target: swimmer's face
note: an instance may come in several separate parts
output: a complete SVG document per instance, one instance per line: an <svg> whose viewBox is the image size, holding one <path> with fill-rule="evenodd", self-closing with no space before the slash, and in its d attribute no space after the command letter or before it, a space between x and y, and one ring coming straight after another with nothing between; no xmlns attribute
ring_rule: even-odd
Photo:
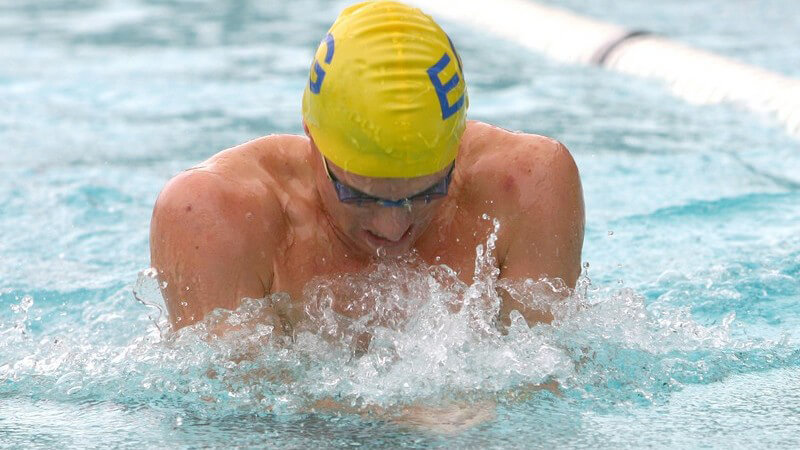
<svg viewBox="0 0 800 450"><path fill-rule="evenodd" d="M375 255L379 252L387 256L398 256L408 252L419 237L427 228L444 199L440 198L427 201L420 199L411 201L402 206L383 206L373 200L360 203L345 203L340 201L333 183L326 173L321 155L318 161L317 180L318 189L325 207L333 219L338 230L345 235L349 243L364 253ZM376 198L394 201L412 197L430 188L444 179L448 174L450 166L434 174L411 178L386 178L368 177L350 173L328 161L327 164L329 173L342 184ZM312 148L318 153L316 146L311 139Z"/></svg>

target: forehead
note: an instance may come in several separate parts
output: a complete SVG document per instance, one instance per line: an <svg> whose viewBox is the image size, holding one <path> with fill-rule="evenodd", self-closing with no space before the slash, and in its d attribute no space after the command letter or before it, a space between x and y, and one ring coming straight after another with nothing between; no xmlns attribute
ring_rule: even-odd
<svg viewBox="0 0 800 450"><path fill-rule="evenodd" d="M440 171L433 174L418 177L408 178L395 178L369 177L348 172L332 163L330 160L326 160L329 169L337 179L349 186L365 193L376 197L394 200L405 198L423 191L429 188L446 176L450 167L449 165Z"/></svg>

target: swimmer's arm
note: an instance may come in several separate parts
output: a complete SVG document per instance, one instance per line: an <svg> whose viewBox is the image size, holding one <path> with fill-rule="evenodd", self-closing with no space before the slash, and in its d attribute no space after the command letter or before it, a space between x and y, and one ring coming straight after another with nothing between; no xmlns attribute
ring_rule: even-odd
<svg viewBox="0 0 800 450"><path fill-rule="evenodd" d="M514 163L516 181L520 189L518 212L508 222L510 234L500 261L500 278L521 280L531 278L535 280L546 278L552 280L559 277L569 288L574 288L581 271L581 256L584 233L584 206L582 188L577 166L566 147L557 141L548 140L546 145L537 147L538 156L535 161ZM533 311L511 297L505 290L500 290L503 301L500 318L507 326L511 310L518 310L530 325L539 322L549 323L553 316L547 311Z"/></svg>
<svg viewBox="0 0 800 450"><path fill-rule="evenodd" d="M265 267L271 255L266 254L270 249L263 226L265 213L246 191L213 173L200 170L181 173L170 181L158 197L152 217L150 234L151 264L158 272L160 282L167 282L166 287L162 290L173 328L177 329L202 319L208 313L217 308L236 309L243 297L260 298L268 291L270 279L262 279L263 274L272 272Z"/></svg>

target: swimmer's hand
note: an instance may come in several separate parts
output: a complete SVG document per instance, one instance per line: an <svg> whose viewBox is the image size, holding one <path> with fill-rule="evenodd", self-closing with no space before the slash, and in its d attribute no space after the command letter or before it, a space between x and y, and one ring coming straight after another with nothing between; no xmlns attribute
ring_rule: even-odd
<svg viewBox="0 0 800 450"><path fill-rule="evenodd" d="M468 403L450 404L437 407L425 406L412 406L404 408L399 415L395 416L391 421L397 424L435 433L447 435L456 435L476 426L496 419L496 402L491 400L475 403Z"/></svg>
<svg viewBox="0 0 800 450"><path fill-rule="evenodd" d="M440 406L434 406L416 405L403 408L400 413L391 418L391 421L399 425L405 426L446 435L455 435L474 427L496 419L497 402L493 400L485 400L477 402L465 402L453 403ZM513 401L522 401L527 399L537 392L546 390L556 395L561 395L556 381L551 381L544 384L530 385L524 386L509 393Z"/></svg>
<svg viewBox="0 0 800 450"><path fill-rule="evenodd" d="M496 402L492 400L468 403L464 402L443 404L438 406L420 405L413 405L395 409L374 406L370 407L357 408L337 402L332 399L324 399L316 402L313 406L312 411L356 414L366 418L384 420L404 427L408 427L423 431L446 435L455 435L463 432L473 427L493 420L496 416Z"/></svg>

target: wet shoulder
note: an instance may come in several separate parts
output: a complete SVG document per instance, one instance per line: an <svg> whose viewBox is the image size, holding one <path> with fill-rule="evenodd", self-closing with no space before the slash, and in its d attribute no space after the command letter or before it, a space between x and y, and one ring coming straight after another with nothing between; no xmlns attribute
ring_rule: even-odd
<svg viewBox="0 0 800 450"><path fill-rule="evenodd" d="M304 169L302 162L307 143L302 136L276 135L261 138L221 151L208 160L179 174L169 181L158 197L156 211L167 211L169 215L193 213L186 221L197 221L191 217L199 217L210 222L225 222L230 233L246 233L250 239L262 234L264 230L270 230L270 236L277 238L286 232L286 220L284 208L280 198L282 194L281 187L287 177L303 173Z"/></svg>
<svg viewBox="0 0 800 450"><path fill-rule="evenodd" d="M212 170L243 181L248 178L263 181L275 180L279 184L288 179L299 179L310 175L308 162L311 154L308 140L305 136L282 134L262 137L220 152L208 161L208 167Z"/></svg>
<svg viewBox="0 0 800 450"><path fill-rule="evenodd" d="M541 201L567 180L577 176L577 169L569 152L563 144L556 140L545 136L507 130L481 122L470 121L464 136L459 162L463 170L462 175L473 200L482 199L489 201L502 212L504 206L515 208L534 201Z"/></svg>
<svg viewBox="0 0 800 450"><path fill-rule="evenodd" d="M464 155L459 155L459 159L463 158L466 166L477 165L482 168L488 165L493 166L499 164L501 168L508 166L511 161L522 159L532 161L545 160L559 156L558 153L565 149L559 141L545 136L517 131L512 131L478 121L470 121L464 135L461 151Z"/></svg>

